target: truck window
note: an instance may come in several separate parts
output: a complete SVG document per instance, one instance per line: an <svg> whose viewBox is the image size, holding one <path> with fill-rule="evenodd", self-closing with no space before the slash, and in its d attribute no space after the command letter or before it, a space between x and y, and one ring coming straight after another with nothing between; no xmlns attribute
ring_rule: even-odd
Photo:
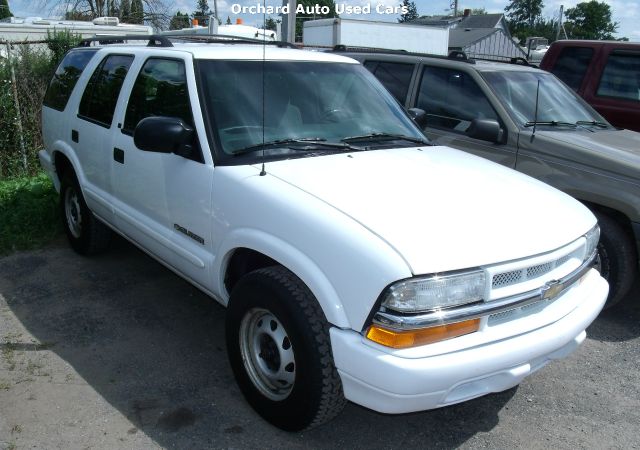
<svg viewBox="0 0 640 450"><path fill-rule="evenodd" d="M46 106L60 111L64 110L72 92L82 72L97 50L70 51L61 62L55 72L49 85L42 103Z"/></svg>
<svg viewBox="0 0 640 450"><path fill-rule="evenodd" d="M132 134L134 129L141 120L150 116L162 116L180 118L188 125L193 127L193 119L189 100L184 62L179 60L156 58L150 58L144 64L134 84L128 104L124 122L123 133Z"/></svg>
<svg viewBox="0 0 640 450"><path fill-rule="evenodd" d="M95 70L90 79L86 87L81 100L79 108L78 116L83 119L93 122L105 127L110 127L121 88L134 57L129 55L108 55Z"/></svg>
<svg viewBox="0 0 640 450"><path fill-rule="evenodd" d="M583 47L566 47L561 51L551 72L559 78L573 90L577 92L581 85L594 53L593 48Z"/></svg>
<svg viewBox="0 0 640 450"><path fill-rule="evenodd" d="M416 106L426 111L428 117L427 122L431 127L442 128L462 133L466 131L473 119L478 118L499 120L497 115L484 94L474 80L467 74L456 70L433 67L425 67L422 76L418 98Z"/></svg>
<svg viewBox="0 0 640 450"><path fill-rule="evenodd" d="M640 54L636 54L623 52L612 52L607 61L597 92L598 96L614 97L623 99L640 101Z"/></svg>
<svg viewBox="0 0 640 450"><path fill-rule="evenodd" d="M414 64L369 61L365 61L364 66L373 73L387 89L400 103L404 105L407 93L413 72Z"/></svg>

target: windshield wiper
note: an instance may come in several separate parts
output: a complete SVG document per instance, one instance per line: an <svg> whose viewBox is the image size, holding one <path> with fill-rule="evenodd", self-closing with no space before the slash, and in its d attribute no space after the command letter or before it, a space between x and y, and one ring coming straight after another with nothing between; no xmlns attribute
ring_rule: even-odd
<svg viewBox="0 0 640 450"><path fill-rule="evenodd" d="M524 124L525 127L531 127L535 125L540 126L540 125L545 126L566 126L574 128L578 127L576 123L565 122L563 121L529 121Z"/></svg>
<svg viewBox="0 0 640 450"><path fill-rule="evenodd" d="M592 121L586 120L580 120L575 123L578 125L590 125L595 126L599 128L607 128L610 126L609 125L603 122L601 122L593 120Z"/></svg>
<svg viewBox="0 0 640 450"><path fill-rule="evenodd" d="M262 150L271 147L276 147L283 146L295 151L306 151L317 150L317 146L331 148L337 150L352 150L356 151L361 150L360 148L351 146L345 143L340 143L326 142L326 138L289 138L270 141L245 147L233 152L234 155L238 155ZM292 144L303 144L305 147L293 147Z"/></svg>
<svg viewBox="0 0 640 450"><path fill-rule="evenodd" d="M365 140L374 140L382 138L382 139L395 140L403 140L411 142L416 143L427 145L432 145L427 140L422 139L404 135L378 132L365 135L362 135L347 137L341 140L343 142L347 142Z"/></svg>

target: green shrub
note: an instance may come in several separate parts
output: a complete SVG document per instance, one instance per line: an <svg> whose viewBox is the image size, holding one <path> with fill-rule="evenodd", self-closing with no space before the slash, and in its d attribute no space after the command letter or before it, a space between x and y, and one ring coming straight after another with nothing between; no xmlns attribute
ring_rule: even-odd
<svg viewBox="0 0 640 450"><path fill-rule="evenodd" d="M45 244L61 233L62 228L59 216L58 197L52 183L46 174L41 173L33 177L25 177L8 180L0 180L0 254L5 254L12 251L33 248Z"/></svg>

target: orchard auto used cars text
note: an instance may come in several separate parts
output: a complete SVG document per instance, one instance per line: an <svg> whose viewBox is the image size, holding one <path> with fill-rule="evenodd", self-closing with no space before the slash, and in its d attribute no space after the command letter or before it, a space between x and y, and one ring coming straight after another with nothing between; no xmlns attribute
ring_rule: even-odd
<svg viewBox="0 0 640 450"><path fill-rule="evenodd" d="M265 6L259 3L251 6L243 6L236 3L231 6L231 10L233 14L289 14L290 8L288 4L283 6ZM357 6L347 5L343 3L335 3L335 14L370 14L372 11L372 5ZM320 14L325 15L330 14L331 10L330 6L316 4L309 6L298 4L296 8L296 14L308 14L306 15ZM408 6L387 6L379 3L375 7L375 12L379 14L404 14L408 13Z"/></svg>

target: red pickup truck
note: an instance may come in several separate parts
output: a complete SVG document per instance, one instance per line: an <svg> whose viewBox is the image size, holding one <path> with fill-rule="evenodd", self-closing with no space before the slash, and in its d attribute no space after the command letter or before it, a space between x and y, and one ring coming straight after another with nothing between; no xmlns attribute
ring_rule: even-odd
<svg viewBox="0 0 640 450"><path fill-rule="evenodd" d="M581 96L614 126L640 132L640 43L612 41L563 40L554 42L546 53L540 65L542 69L549 71L558 77Z"/></svg>

